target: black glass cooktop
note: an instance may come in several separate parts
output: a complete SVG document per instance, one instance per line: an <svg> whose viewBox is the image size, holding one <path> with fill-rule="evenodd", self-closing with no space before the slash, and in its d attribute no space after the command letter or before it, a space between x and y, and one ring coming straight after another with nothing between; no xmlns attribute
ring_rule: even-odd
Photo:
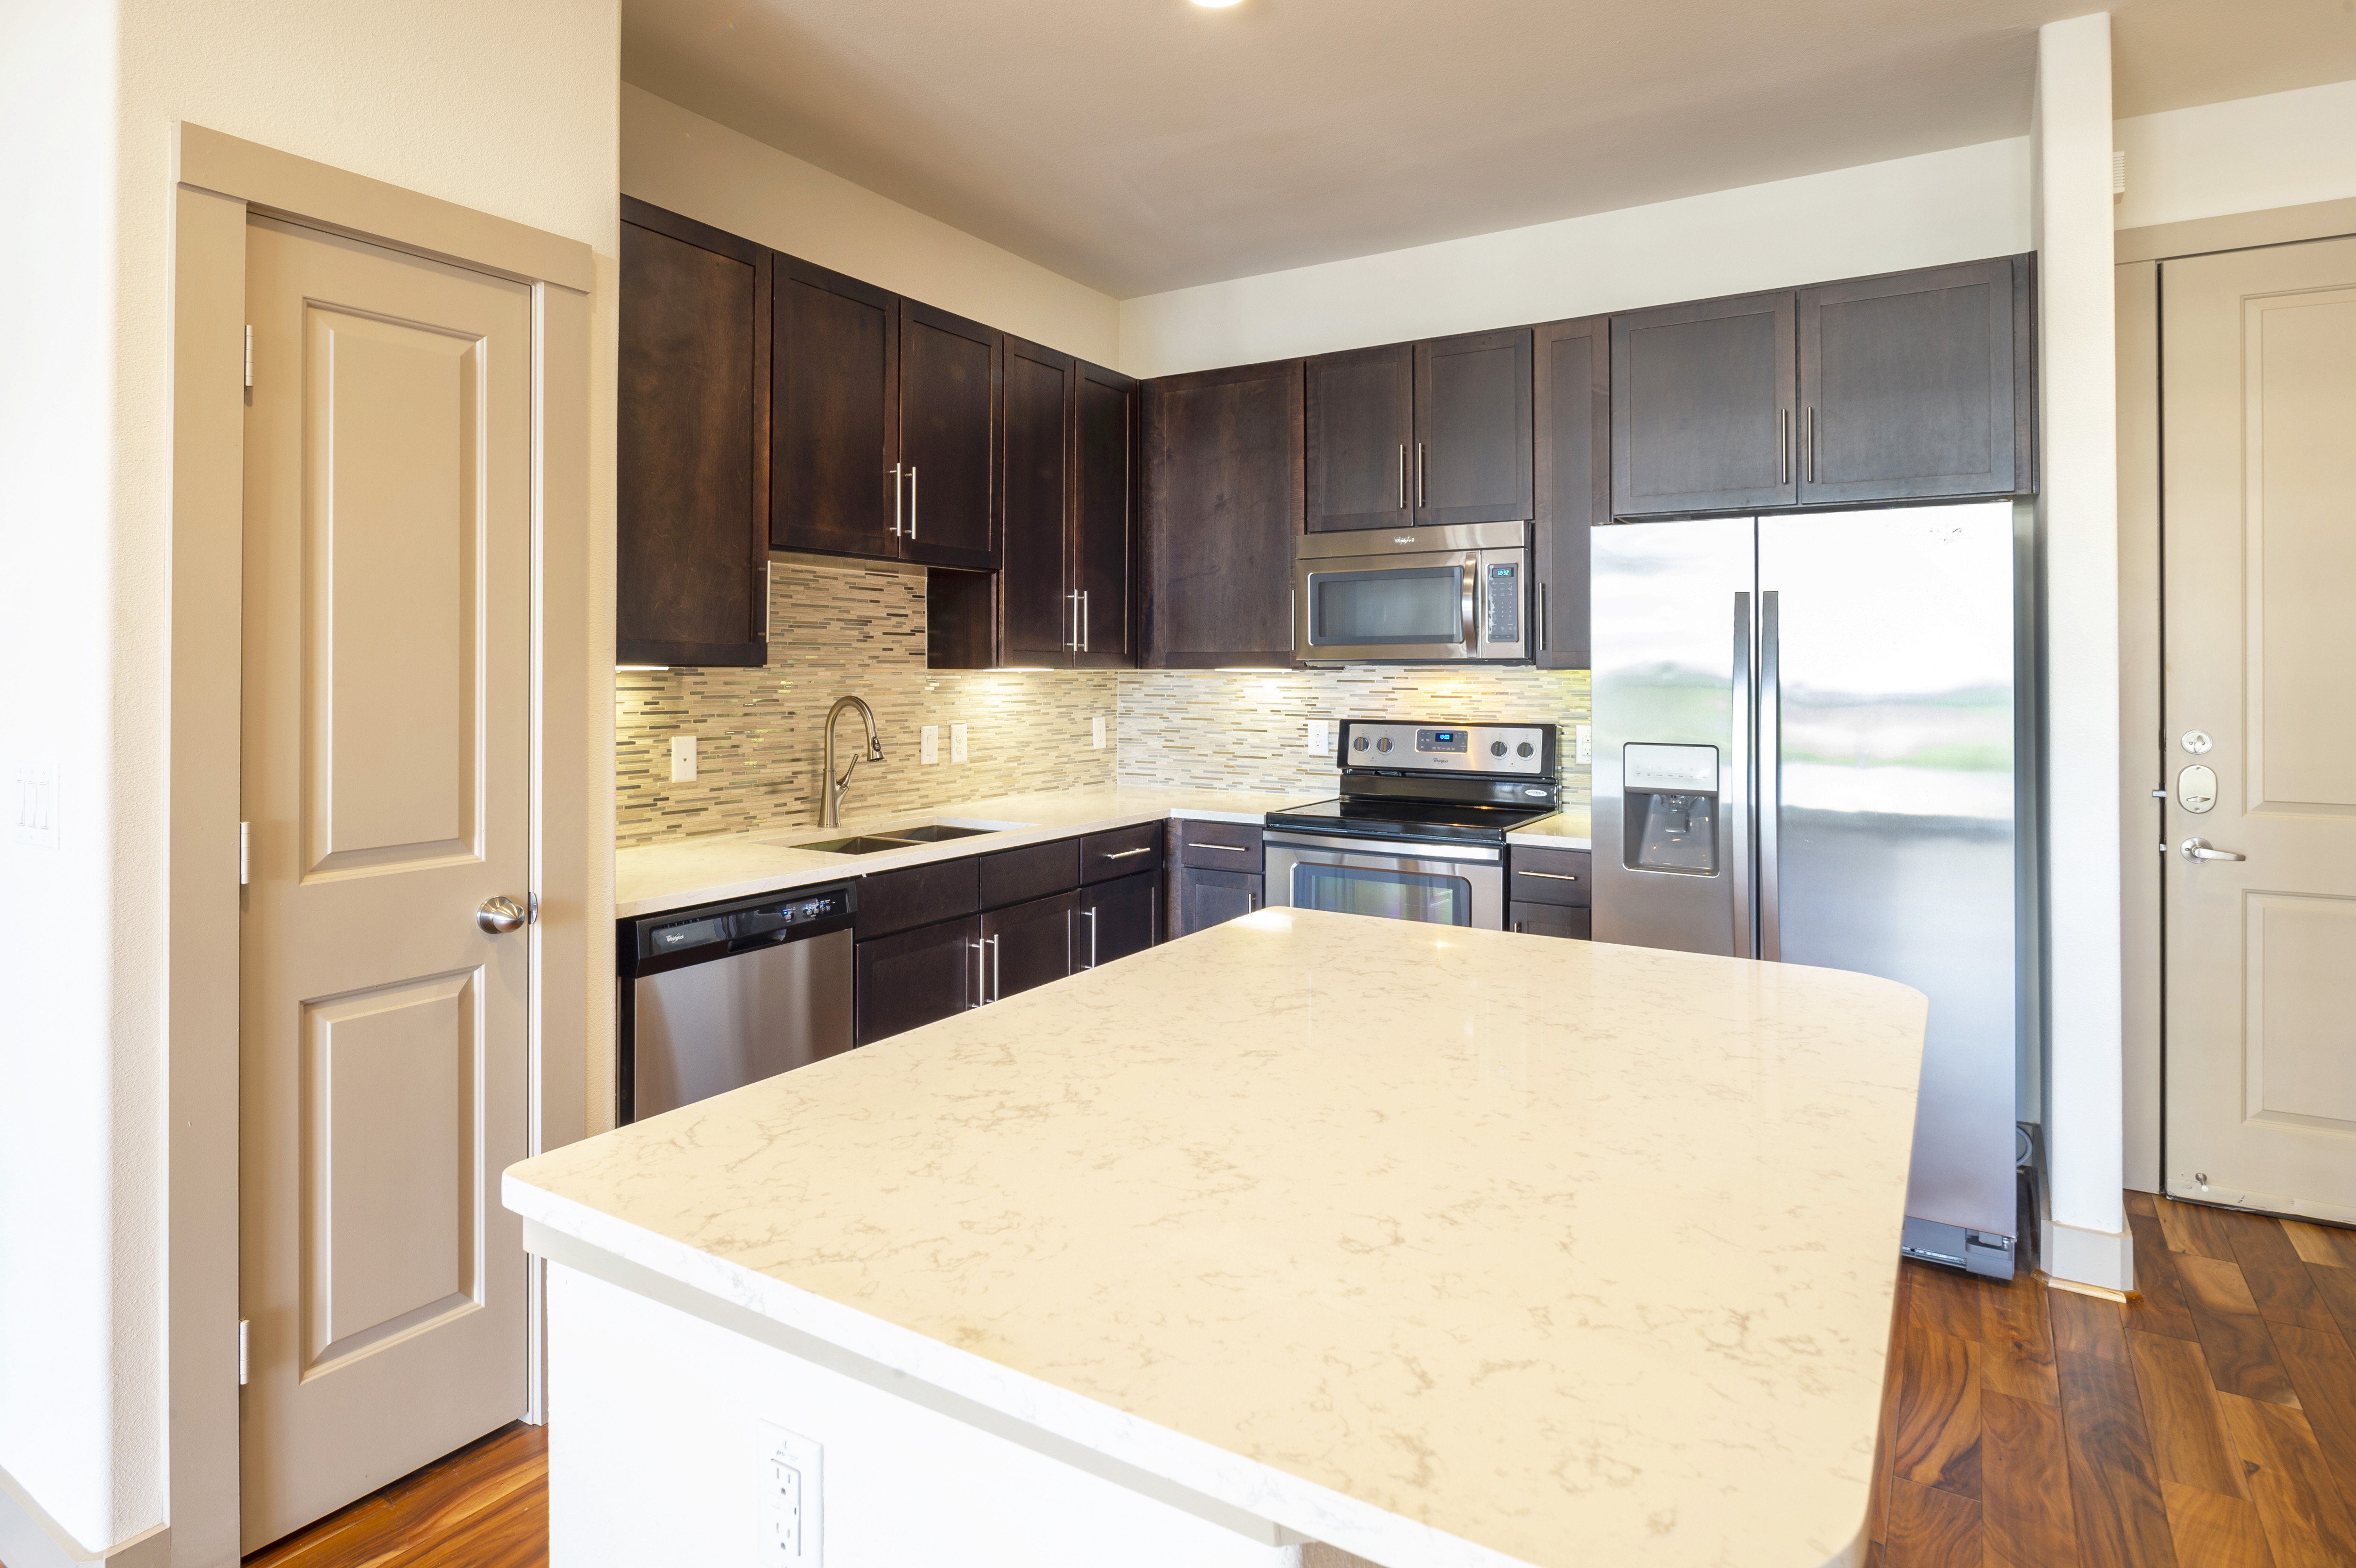
<svg viewBox="0 0 2356 1568"><path fill-rule="evenodd" d="M1500 843L1507 832L1552 814L1556 807L1532 808L1380 796L1345 796L1267 816L1268 828L1338 835Z"/></svg>

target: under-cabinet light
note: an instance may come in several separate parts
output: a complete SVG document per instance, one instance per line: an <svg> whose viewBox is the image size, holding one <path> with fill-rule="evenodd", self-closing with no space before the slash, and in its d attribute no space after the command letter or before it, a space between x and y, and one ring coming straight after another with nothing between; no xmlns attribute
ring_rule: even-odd
<svg viewBox="0 0 2356 1568"><path fill-rule="evenodd" d="M981 673L1046 673L1051 667L991 667Z"/></svg>
<svg viewBox="0 0 2356 1568"><path fill-rule="evenodd" d="M617 673L627 672L668 672L671 667L649 665L616 665L616 669Z"/></svg>

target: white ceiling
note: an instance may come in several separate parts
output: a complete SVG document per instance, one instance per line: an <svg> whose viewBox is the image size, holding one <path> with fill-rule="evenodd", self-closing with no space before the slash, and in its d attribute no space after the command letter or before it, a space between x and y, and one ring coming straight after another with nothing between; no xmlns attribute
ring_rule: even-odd
<svg viewBox="0 0 2356 1568"><path fill-rule="evenodd" d="M1125 297L2010 136L2027 130L2037 26L2090 9L2086 0L1246 0L1228 11L1157 0L624 0L623 74L633 83L1094 287ZM2236 95L2228 83L2272 70L2261 91L2343 78L2356 0L2145 0L2119 17L2121 114ZM2332 37L2329 65L2304 43L2319 28Z"/></svg>

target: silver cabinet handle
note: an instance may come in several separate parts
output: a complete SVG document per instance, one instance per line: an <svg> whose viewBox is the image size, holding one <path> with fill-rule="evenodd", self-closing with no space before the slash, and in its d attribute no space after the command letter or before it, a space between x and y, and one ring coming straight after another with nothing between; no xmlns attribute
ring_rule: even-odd
<svg viewBox="0 0 2356 1568"><path fill-rule="evenodd" d="M968 1010L976 1009L988 1001L984 952L985 944L983 940L976 940L968 944L976 955L975 995L977 999L968 1004Z"/></svg>
<svg viewBox="0 0 2356 1568"><path fill-rule="evenodd" d="M990 1000L995 1002L1002 999L1002 955L1001 950L1001 935L992 934L985 938L990 949L991 967Z"/></svg>
<svg viewBox="0 0 2356 1568"><path fill-rule="evenodd" d="M1079 591L1067 591L1066 596L1070 611L1069 635L1065 645L1067 650L1077 652L1079 645Z"/></svg>
<svg viewBox="0 0 2356 1568"><path fill-rule="evenodd" d="M1134 857L1151 852L1151 846L1117 852L1108 852L1102 857L1109 860Z"/></svg>
<svg viewBox="0 0 2356 1568"><path fill-rule="evenodd" d="M1077 912L1088 921L1089 944L1088 957L1086 968L1093 969L1098 963L1097 952L1098 912L1093 907Z"/></svg>
<svg viewBox="0 0 2356 1568"><path fill-rule="evenodd" d="M1189 841L1187 848L1240 853L1252 853L1251 849L1248 847L1230 846L1220 844Z"/></svg>
<svg viewBox="0 0 2356 1568"><path fill-rule="evenodd" d="M1426 506L1426 452L1425 443L1419 442L1416 445L1416 504L1419 511Z"/></svg>
<svg viewBox="0 0 2356 1568"><path fill-rule="evenodd" d="M1542 581L1538 585L1538 596L1537 613L1539 652L1550 652L1550 628L1548 615L1548 584Z"/></svg>
<svg viewBox="0 0 2356 1568"><path fill-rule="evenodd" d="M1477 653L1479 626L1476 612L1479 585L1479 556L1467 552L1462 562L1461 610L1463 645Z"/></svg>
<svg viewBox="0 0 2356 1568"><path fill-rule="evenodd" d="M1578 876L1571 874L1553 873L1529 869L1515 869L1514 874L1517 876L1571 881L1576 881L1580 880Z"/></svg>
<svg viewBox="0 0 2356 1568"><path fill-rule="evenodd" d="M1815 461L1816 437L1816 424L1814 407L1810 406L1805 412L1805 478L1808 483L1813 484L1816 482Z"/></svg>
<svg viewBox="0 0 2356 1568"><path fill-rule="evenodd" d="M917 467L910 464L906 468L908 489L908 503L906 536L911 541L917 537L918 512Z"/></svg>
<svg viewBox="0 0 2356 1568"><path fill-rule="evenodd" d="M895 537L902 537L904 533L903 521L903 484L904 465L895 463L889 471L894 482L894 515L890 531Z"/></svg>
<svg viewBox="0 0 2356 1568"><path fill-rule="evenodd" d="M479 907L476 917L478 927L487 933L500 934L516 931L527 923L530 916L525 906L510 897L500 895L487 900Z"/></svg>
<svg viewBox="0 0 2356 1568"><path fill-rule="evenodd" d="M1089 592L1084 590L1081 593L1081 624L1080 645L1082 652L1090 651L1089 624L1089 613L1090 605Z"/></svg>
<svg viewBox="0 0 2356 1568"><path fill-rule="evenodd" d="M1398 509L1407 509L1408 463L1407 447L1405 443L1400 443L1398 449Z"/></svg>
<svg viewBox="0 0 2356 1568"><path fill-rule="evenodd" d="M2246 856L2241 853L2219 849L2211 847L2205 838L2192 837L2186 840L2180 845L2180 851L2186 859L2192 862L2210 861L2246 861Z"/></svg>
<svg viewBox="0 0 2356 1568"><path fill-rule="evenodd" d="M1791 480L1790 458L1791 451L1789 410L1778 410L1775 438L1778 445L1780 484L1788 484Z"/></svg>

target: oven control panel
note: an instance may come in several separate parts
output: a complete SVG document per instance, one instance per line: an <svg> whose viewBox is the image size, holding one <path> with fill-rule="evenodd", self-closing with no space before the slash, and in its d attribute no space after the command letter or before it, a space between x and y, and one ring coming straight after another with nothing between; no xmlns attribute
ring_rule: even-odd
<svg viewBox="0 0 2356 1568"><path fill-rule="evenodd" d="M1551 777L1555 763L1556 728L1541 724L1423 725L1351 720L1341 723L1337 762L1344 769L1393 772L1427 772L1536 778Z"/></svg>

